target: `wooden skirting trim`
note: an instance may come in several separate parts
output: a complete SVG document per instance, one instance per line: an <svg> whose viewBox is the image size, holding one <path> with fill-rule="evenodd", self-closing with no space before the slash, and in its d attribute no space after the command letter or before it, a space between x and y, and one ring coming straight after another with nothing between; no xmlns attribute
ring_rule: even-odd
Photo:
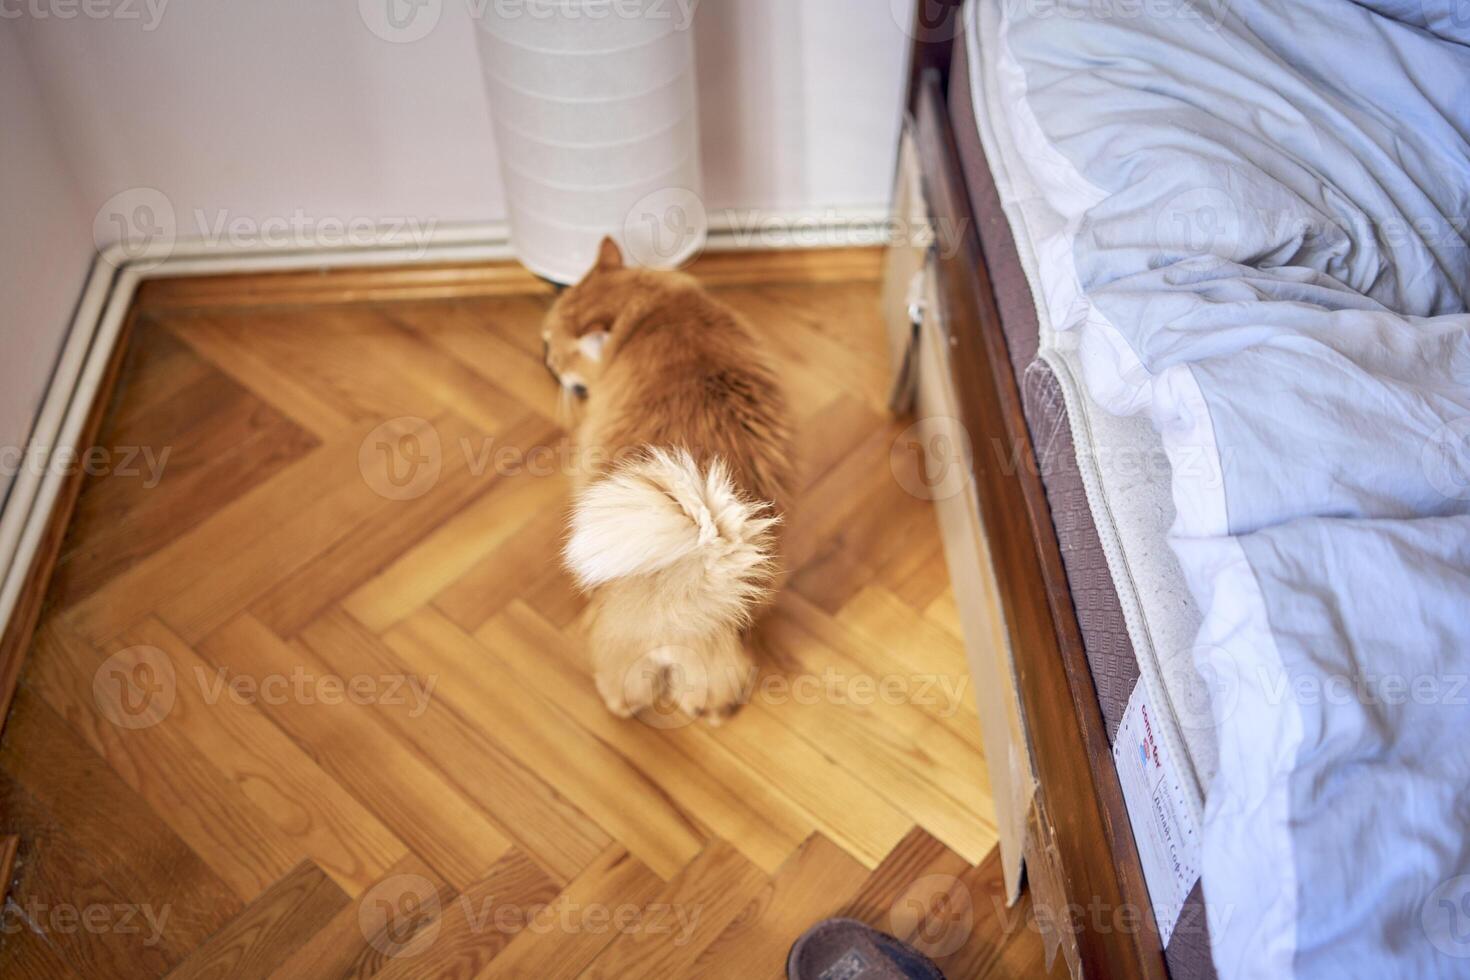
<svg viewBox="0 0 1470 980"><path fill-rule="evenodd" d="M273 306L437 299L554 292L551 286L514 262L453 265L416 265L382 268L355 268L151 279L140 285L134 304L142 312L186 308Z"/></svg>
<svg viewBox="0 0 1470 980"><path fill-rule="evenodd" d="M513 262L298 271L242 275L236 274L152 279L140 285L134 308L144 312L186 308L253 307L491 297L521 294L552 296L553 286ZM880 273L883 249L877 247L790 250L709 252L696 259L689 269L710 286L762 283L870 280Z"/></svg>
<svg viewBox="0 0 1470 980"><path fill-rule="evenodd" d="M0 732L6 719L23 663L41 615L46 594L85 476L81 467L75 467L65 477L30 566L13 612L0 637ZM122 366L136 313L129 314L109 355L106 370L87 415L78 443L85 447L95 443Z"/></svg>

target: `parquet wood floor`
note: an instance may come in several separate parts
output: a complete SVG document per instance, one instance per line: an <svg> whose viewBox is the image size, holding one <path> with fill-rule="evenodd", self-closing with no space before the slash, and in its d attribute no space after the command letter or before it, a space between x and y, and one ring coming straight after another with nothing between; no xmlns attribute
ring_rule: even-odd
<svg viewBox="0 0 1470 980"><path fill-rule="evenodd" d="M1022 906L1004 909L987 772L931 505L906 493L894 470L916 465L894 442L906 424L885 415L887 359L877 312L878 252L708 255L694 270L761 330L789 379L801 434L802 491L789 525L790 583L763 631L782 666L766 670L751 705L718 730L670 716L621 722L604 711L585 667L577 627L583 603L556 562L573 458L553 385L540 364L539 320L551 291L514 266L486 266L158 281L138 296L131 350L70 529L0 748L0 835L20 838L0 949L0 975L22 977L779 977L789 943L815 919L845 913L925 942L956 979L1041 976L1041 946Z"/></svg>

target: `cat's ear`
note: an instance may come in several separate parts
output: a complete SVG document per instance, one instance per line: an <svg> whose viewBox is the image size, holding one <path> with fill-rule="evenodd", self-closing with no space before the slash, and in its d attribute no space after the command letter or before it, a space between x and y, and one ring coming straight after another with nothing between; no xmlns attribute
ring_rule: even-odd
<svg viewBox="0 0 1470 980"><path fill-rule="evenodd" d="M624 260L623 255L618 245L611 236L605 236L600 245L595 268L599 271L615 271L624 267Z"/></svg>
<svg viewBox="0 0 1470 980"><path fill-rule="evenodd" d="M581 355L593 362L600 362L605 345L610 335L609 330L604 327L600 327L583 334L578 340L578 348Z"/></svg>

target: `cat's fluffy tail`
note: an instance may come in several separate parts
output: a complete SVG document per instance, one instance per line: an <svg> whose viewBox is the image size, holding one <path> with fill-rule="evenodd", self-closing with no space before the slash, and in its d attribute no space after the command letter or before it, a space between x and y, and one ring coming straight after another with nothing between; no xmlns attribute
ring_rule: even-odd
<svg viewBox="0 0 1470 980"><path fill-rule="evenodd" d="M716 460L702 471L687 450L654 449L584 488L574 503L564 560L581 586L588 589L623 578L673 572L682 597L698 604L698 613L738 627L747 624L754 607L767 595L775 573L773 528L778 522L768 503L747 501L738 494L722 461Z"/></svg>
<svg viewBox="0 0 1470 980"><path fill-rule="evenodd" d="M701 469L687 451L655 449L586 486L575 501L564 559L582 588L596 590L589 629L600 689L612 710L625 715L640 711L666 689L689 713L720 719L735 709L751 666L738 636L770 592L777 572L774 526L779 522L768 503L747 501L739 495L724 464L718 460Z"/></svg>

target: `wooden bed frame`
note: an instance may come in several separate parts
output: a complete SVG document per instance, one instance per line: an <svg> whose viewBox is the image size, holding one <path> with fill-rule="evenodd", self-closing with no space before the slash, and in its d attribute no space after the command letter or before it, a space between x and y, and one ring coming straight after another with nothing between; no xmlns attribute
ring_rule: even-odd
<svg viewBox="0 0 1470 980"><path fill-rule="evenodd" d="M1028 878L1042 933L1059 940L1073 973L1091 977L1167 977L1167 971L1099 703L1085 653L1056 534L1029 435L947 105L952 55L964 0L917 0L906 104L931 222L960 233L959 247L942 249L931 258L943 320L951 339L953 382L963 422L976 445L1017 446L1019 466L1000 467L995 455L974 451L974 479L1013 661L1027 749L1037 783L1024 851Z"/></svg>

